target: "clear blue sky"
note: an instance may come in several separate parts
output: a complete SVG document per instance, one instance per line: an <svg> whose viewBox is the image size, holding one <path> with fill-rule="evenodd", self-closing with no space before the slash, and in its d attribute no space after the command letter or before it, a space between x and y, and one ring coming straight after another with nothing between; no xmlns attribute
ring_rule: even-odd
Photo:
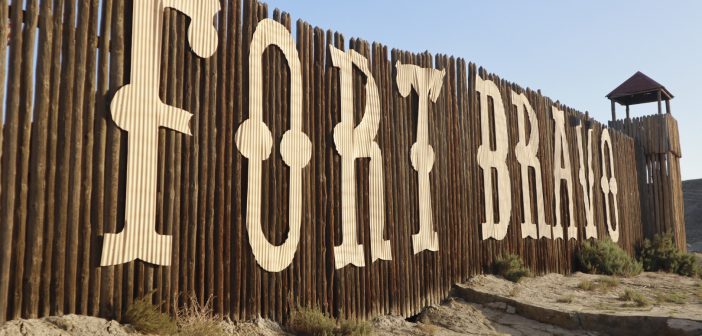
<svg viewBox="0 0 702 336"><path fill-rule="evenodd" d="M682 142L682 179L702 178L702 130L702 109L698 100L702 95L702 1L689 0L681 1L479 1L440 0L428 1L408 0L398 1L368 0L339 1L321 0L268 0L269 9L278 8L289 12L294 20L301 18L313 25L342 32L346 38L357 37L405 50L450 54L474 62L521 86L542 90L543 94L582 111L589 111L597 120L605 122L611 118L610 103L604 96L637 71L641 71L667 87L676 97L672 100L672 113L679 123ZM657 113L656 103L632 107L632 116ZM624 106L618 106L618 116L624 115Z"/></svg>

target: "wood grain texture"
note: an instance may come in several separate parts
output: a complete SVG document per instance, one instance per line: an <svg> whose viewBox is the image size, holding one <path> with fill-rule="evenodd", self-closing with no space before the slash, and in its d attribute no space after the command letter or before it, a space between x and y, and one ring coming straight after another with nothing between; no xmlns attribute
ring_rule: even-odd
<svg viewBox="0 0 702 336"><path fill-rule="evenodd" d="M261 316L284 322L297 306L316 307L335 316L363 319L382 314L415 315L424 306L441 302L453 284L488 269L501 254L517 253L536 274L575 271L573 254L586 239L618 236L618 244L630 254L644 237L671 231L684 249L679 161L681 153L677 123L669 114L613 121L607 127L535 90L523 88L462 59L442 54L412 53L325 30L254 0L186 1L25 0L25 9L0 0L0 36L12 22L7 75L0 66L0 97L6 97L0 131L0 282L0 320L74 312L118 319L135 299L153 292L152 301L168 313L191 298L212 303L215 312L238 320ZM108 235L131 230L130 218L148 215L150 232L171 236L171 252L144 241L118 253L103 246L114 243ZM165 121L163 126L192 131L192 136L142 122L154 101L124 100L119 92L145 80L150 84L138 93L156 99L171 111L188 111L194 118ZM135 133L117 125L150 128L147 159L134 159ZM147 258L171 267L159 267L140 261L100 268L101 255L114 262L134 259L127 251L150 247ZM337 264L344 257L336 249L348 240L353 241L356 262ZM129 194L147 188L144 198L129 201ZM142 14L148 14L149 29L140 29ZM120 105L141 113L119 115ZM149 57L135 57L144 46Z"/></svg>

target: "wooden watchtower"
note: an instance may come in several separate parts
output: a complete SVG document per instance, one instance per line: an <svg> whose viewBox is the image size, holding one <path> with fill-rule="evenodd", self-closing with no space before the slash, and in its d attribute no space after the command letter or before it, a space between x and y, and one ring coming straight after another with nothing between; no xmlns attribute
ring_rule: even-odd
<svg viewBox="0 0 702 336"><path fill-rule="evenodd" d="M634 138L636 145L636 155L644 234L647 239L659 233L673 233L677 248L686 251L686 243L682 187L679 161L681 157L681 152L677 122L671 114L670 100L674 97L665 87L641 72L637 72L606 96L611 101L612 117L609 126L625 133ZM650 115L631 118L629 106L644 103L657 103L658 113ZM616 107L617 103L626 107L625 119L617 119ZM665 102L665 113L663 113L663 102Z"/></svg>

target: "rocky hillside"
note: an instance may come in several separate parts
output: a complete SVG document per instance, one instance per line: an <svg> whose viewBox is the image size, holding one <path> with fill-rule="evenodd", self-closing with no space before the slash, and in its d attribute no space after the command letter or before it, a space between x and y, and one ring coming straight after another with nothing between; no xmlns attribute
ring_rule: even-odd
<svg viewBox="0 0 702 336"><path fill-rule="evenodd" d="M688 249L691 251L702 252L702 179L695 180L691 180L683 181L684 206Z"/></svg>

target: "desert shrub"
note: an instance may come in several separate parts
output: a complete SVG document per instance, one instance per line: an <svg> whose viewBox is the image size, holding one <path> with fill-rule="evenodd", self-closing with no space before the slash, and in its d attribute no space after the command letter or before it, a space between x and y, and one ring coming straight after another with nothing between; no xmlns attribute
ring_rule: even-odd
<svg viewBox="0 0 702 336"><path fill-rule="evenodd" d="M603 290L619 286L619 280L615 278L609 277L600 277L594 280L584 280L579 283L577 287L580 289L588 291Z"/></svg>
<svg viewBox="0 0 702 336"><path fill-rule="evenodd" d="M593 281L589 280L584 280L580 282L577 287L580 289L588 291L592 291L597 289L598 288L597 284Z"/></svg>
<svg viewBox="0 0 702 336"><path fill-rule="evenodd" d="M177 331L176 323L166 314L160 312L159 306L152 304L151 299L151 293L144 297L134 301L128 307L123 317L122 322L133 326L137 331L148 334L169 335L175 334Z"/></svg>
<svg viewBox="0 0 702 336"><path fill-rule="evenodd" d="M599 277L599 278L595 280L600 284L602 288L611 288L619 286L620 282L617 278L611 277L603 277Z"/></svg>
<svg viewBox="0 0 702 336"><path fill-rule="evenodd" d="M297 335L310 336L332 336L336 327L336 321L332 318L326 315L316 308L312 309L306 308L301 308L294 312L293 311L287 326L287 330Z"/></svg>
<svg viewBox="0 0 702 336"><path fill-rule="evenodd" d="M587 241L576 251L576 257L580 268L583 272L590 273L621 276L633 276L639 274L642 269L642 265L629 255L615 243L608 239Z"/></svg>
<svg viewBox="0 0 702 336"><path fill-rule="evenodd" d="M651 303L644 295L639 292L632 289L626 289L624 293L621 295L619 299L623 301L633 302L636 306L642 307L649 306Z"/></svg>
<svg viewBox="0 0 702 336"><path fill-rule="evenodd" d="M525 267L520 257L516 255L512 254L504 255L496 260L493 267L496 274L501 276L506 279L513 282L518 282L522 278L526 276L530 276L531 274L530 270Z"/></svg>
<svg viewBox="0 0 702 336"><path fill-rule="evenodd" d="M221 324L222 320L221 317L215 314L212 308L212 296L203 304L198 302L197 298L193 296L183 304L182 308L174 307L176 324L178 328L178 335L185 336L223 336L227 334Z"/></svg>
<svg viewBox="0 0 702 336"><path fill-rule="evenodd" d="M686 295L677 293L659 293L655 295L656 301L660 303L667 303L684 304L687 302Z"/></svg>
<svg viewBox="0 0 702 336"><path fill-rule="evenodd" d="M338 335L349 336L364 336L372 334L372 326L368 322L364 321L360 321L342 320L340 323L338 331Z"/></svg>
<svg viewBox="0 0 702 336"><path fill-rule="evenodd" d="M639 253L639 257L646 271L661 271L680 274L686 276L697 276L702 275L702 268L694 255L688 253L684 253L677 249L674 243L672 234L665 234L663 235L655 235L653 240L646 239L641 246Z"/></svg>
<svg viewBox="0 0 702 336"><path fill-rule="evenodd" d="M286 326L286 330L296 335L311 336L363 336L372 334L372 328L370 324L364 321L360 322L349 320L340 319L338 322L333 318L324 314L319 308L300 308L292 313L289 321Z"/></svg>

